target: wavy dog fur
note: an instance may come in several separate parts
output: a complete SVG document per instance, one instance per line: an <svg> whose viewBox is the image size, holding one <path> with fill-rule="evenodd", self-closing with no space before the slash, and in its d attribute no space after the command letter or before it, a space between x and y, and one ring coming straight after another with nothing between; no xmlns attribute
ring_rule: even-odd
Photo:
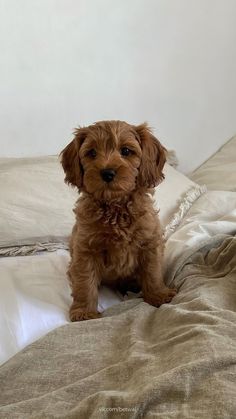
<svg viewBox="0 0 236 419"><path fill-rule="evenodd" d="M68 274L72 291L73 302L70 311L70 320L76 321L96 318L100 316L97 308L98 302L98 288L101 283L114 287L129 288L129 284L135 281L142 290L144 301L157 307L170 301L177 291L169 288L164 285L162 272L163 250L162 234L157 213L154 209L148 192L162 181L164 177L162 171L165 161L165 149L152 134L150 128L145 124L134 126L122 121L100 121L88 127L76 129L74 138L61 153L61 161L65 174L65 181L78 188L81 193L74 210L76 217L76 222L73 229L70 242L71 261L68 270ZM104 169L110 173L111 179L104 180Z"/></svg>

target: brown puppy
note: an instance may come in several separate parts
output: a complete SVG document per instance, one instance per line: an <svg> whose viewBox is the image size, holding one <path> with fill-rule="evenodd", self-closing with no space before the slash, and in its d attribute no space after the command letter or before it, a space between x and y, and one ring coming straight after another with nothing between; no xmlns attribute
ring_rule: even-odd
<svg viewBox="0 0 236 419"><path fill-rule="evenodd" d="M165 150L157 139L152 134L146 123L136 127L120 121L102 121L85 128L76 129L74 139L62 152L62 165L66 175L65 181L77 187L81 193L74 211L76 215L76 222L72 232L70 244L71 260L68 272L72 289L73 302L70 311L70 320L75 321L97 318L101 314L97 312L98 296L98 288L101 283L112 286L128 282L135 279L142 289L144 301L157 307L164 303L170 302L176 291L165 286L162 274L163 249L162 234L157 213L154 209L152 200L148 193L155 186L163 180L164 176L162 172L165 161Z"/></svg>

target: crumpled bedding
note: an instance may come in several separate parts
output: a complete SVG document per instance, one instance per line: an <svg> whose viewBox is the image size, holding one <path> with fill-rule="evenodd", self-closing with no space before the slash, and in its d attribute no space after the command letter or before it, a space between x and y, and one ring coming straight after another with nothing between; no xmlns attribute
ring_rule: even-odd
<svg viewBox="0 0 236 419"><path fill-rule="evenodd" d="M236 370L236 241L235 235L221 234L209 237L201 247L198 242L190 255L186 251L172 266L170 282L179 288L179 292L170 304L166 304L157 309L137 298L114 306L105 311L103 319L65 325L51 332L46 336L29 346L6 363L0 369L0 417L4 418L106 418L110 417L149 418L179 418L183 419L200 418L213 419L234 418L236 409L236 394L235 390Z"/></svg>
<svg viewBox="0 0 236 419"><path fill-rule="evenodd" d="M236 192L231 192L209 191L197 200L182 221L180 227L170 237L166 243L165 254L165 261L164 265L165 269L165 277L168 285L170 282L177 265L181 267L181 259L182 255L191 256L195 251L217 235L228 234L236 234Z"/></svg>
<svg viewBox="0 0 236 419"><path fill-rule="evenodd" d="M24 257L1 258L1 274L0 310L1 346L0 360L4 361L21 349L25 348L0 367L0 418L86 418L131 417L184 418L234 418L236 409L235 389L236 373L236 267L236 248L235 244L236 224L236 192L207 192L194 201L183 220L181 213L176 213L175 221L167 235L165 258L165 277L167 284L179 287L179 292L172 302L157 309L146 304L139 298L121 302L121 297L104 287L100 295L100 310L105 310L102 319L73 324L68 322L68 310L71 299L65 271L69 255L65 249ZM3 304L8 299L13 305ZM34 341L48 332L47 336ZM10 253L18 250L9 248Z"/></svg>

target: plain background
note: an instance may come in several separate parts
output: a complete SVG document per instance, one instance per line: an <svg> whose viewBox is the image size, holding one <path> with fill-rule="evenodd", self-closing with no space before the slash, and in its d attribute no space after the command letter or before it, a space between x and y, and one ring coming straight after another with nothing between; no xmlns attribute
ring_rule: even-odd
<svg viewBox="0 0 236 419"><path fill-rule="evenodd" d="M17 0L0 0L0 156L32 156L58 153L69 142L74 127L89 124L100 119L119 119L134 123L148 121L161 141L168 147L176 150L180 161L180 169L187 173L203 162L236 132L236 0L230 0Z"/></svg>

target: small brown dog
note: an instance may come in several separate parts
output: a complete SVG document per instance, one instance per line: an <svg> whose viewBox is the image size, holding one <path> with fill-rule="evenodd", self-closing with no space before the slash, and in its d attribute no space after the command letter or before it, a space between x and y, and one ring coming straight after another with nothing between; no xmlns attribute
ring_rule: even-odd
<svg viewBox="0 0 236 419"><path fill-rule="evenodd" d="M102 121L85 128L76 129L73 141L61 152L62 157L61 162L66 175L65 181L77 187L81 193L74 211L76 215L76 223L73 229L70 244L71 260L68 272L72 289L73 302L70 311L70 320L75 321L97 318L100 314L97 309L98 299L98 288L101 283L111 286L127 285L135 279L142 289L144 301L157 307L164 303L170 302L176 291L165 286L162 274L163 249L162 234L157 213L154 209L151 197L148 192L165 178L162 172L165 161L165 150L158 140L154 137L146 124L135 126L119 121Z"/></svg>

